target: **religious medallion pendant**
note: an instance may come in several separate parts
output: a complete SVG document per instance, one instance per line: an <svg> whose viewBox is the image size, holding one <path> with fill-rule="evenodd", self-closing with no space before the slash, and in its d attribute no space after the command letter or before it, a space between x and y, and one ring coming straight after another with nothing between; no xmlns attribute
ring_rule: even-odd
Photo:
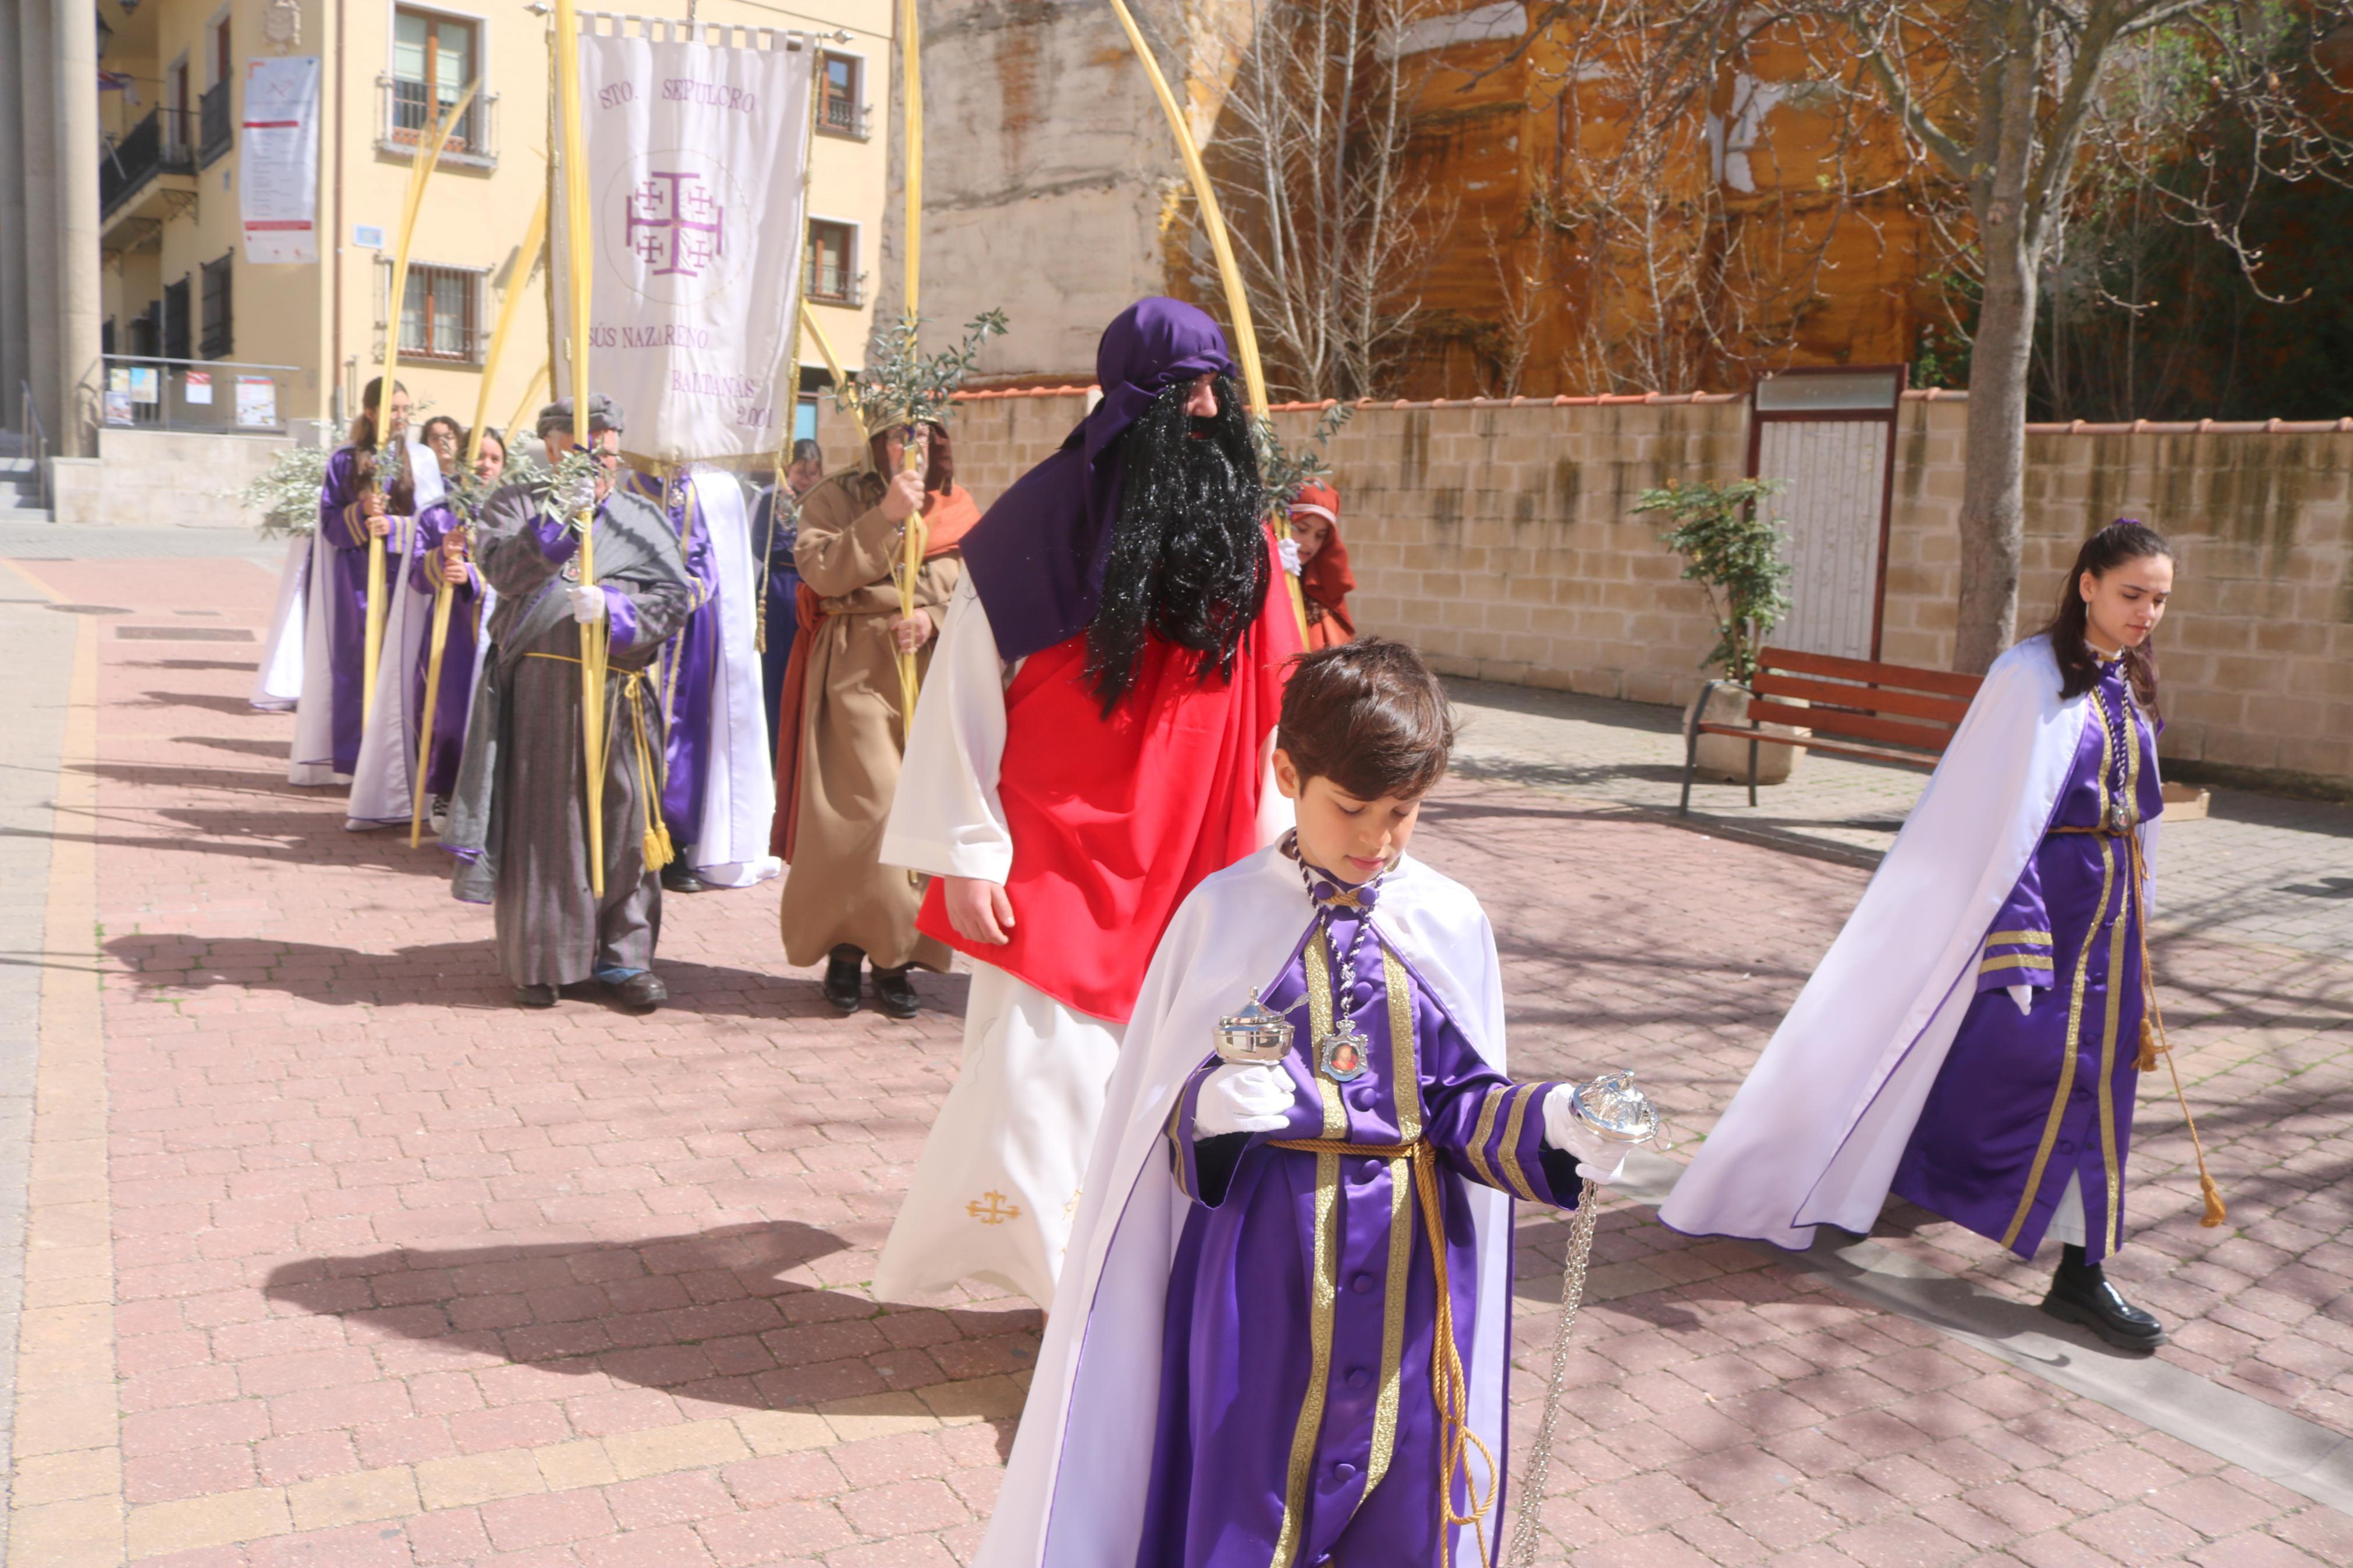
<svg viewBox="0 0 2353 1568"><path fill-rule="evenodd" d="M1339 1020L1336 1029L1319 1036L1314 1043L1317 1069L1322 1076L1336 1083L1349 1083L1360 1079L1366 1070L1368 1038L1357 1032L1353 1019L1344 1016Z"/></svg>
<svg viewBox="0 0 2353 1568"><path fill-rule="evenodd" d="M560 569L560 574L564 582L576 584L580 579L580 565L577 552L567 558Z"/></svg>

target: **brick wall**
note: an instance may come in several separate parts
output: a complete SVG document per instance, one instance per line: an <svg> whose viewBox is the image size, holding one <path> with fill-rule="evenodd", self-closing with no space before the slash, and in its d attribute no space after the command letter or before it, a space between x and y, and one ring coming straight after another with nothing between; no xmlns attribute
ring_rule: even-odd
<svg viewBox="0 0 2353 1568"><path fill-rule="evenodd" d="M1738 478L1746 458L1746 400L1728 397L1361 407L1332 445L1362 627L1409 640L1445 672L1657 703L1683 703L1703 678L1696 660L1713 642L1702 596L1659 542L1654 522L1629 512L1638 492L1674 478ZM2116 515L2137 515L2168 533L2179 553L2177 597L2159 639L2168 717L2166 754L2214 763L2353 779L2353 421L2336 427L2031 427L2021 625L2040 623L2081 538ZM1952 647L1965 398L1907 396L1900 416L1882 653L1894 661L1945 667ZM1084 392L978 395L965 400L955 425L958 474L984 505L1061 440L1086 408ZM828 406L822 431L831 463L849 458L855 443ZM1314 411L1278 413L1287 437L1305 431Z"/></svg>

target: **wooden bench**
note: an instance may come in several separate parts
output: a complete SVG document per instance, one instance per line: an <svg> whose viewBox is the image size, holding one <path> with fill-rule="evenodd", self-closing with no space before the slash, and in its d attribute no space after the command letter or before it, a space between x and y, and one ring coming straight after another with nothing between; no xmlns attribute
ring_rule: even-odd
<svg viewBox="0 0 2353 1568"><path fill-rule="evenodd" d="M1749 742L1748 803L1755 807L1759 743L1794 743L1829 752L1934 768L1982 682L1982 677L1770 647L1759 655L1759 669L1750 683L1714 680L1704 685L1687 727L1686 760L1679 813L1687 816L1701 733L1755 737L1765 724L1783 724L1810 731L1808 736L1780 741L1766 735ZM1709 720L1706 713L1715 692L1725 688L1747 691L1752 697L1745 722Z"/></svg>

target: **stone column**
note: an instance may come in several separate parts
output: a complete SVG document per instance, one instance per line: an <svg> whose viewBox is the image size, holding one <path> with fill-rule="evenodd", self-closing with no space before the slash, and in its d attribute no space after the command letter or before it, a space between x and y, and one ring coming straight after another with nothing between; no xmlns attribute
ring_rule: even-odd
<svg viewBox="0 0 2353 1568"><path fill-rule="evenodd" d="M24 197L25 153L19 67L0 69L0 407L10 428L20 426L22 389L33 374L27 353L27 239ZM0 60L25 60L17 4L0 5Z"/></svg>
<svg viewBox="0 0 2353 1568"><path fill-rule="evenodd" d="M59 423L53 436L60 456L94 457L101 387L99 157L100 144L95 16L85 0L51 0L55 71L55 156Z"/></svg>
<svg viewBox="0 0 2353 1568"><path fill-rule="evenodd" d="M18 0L16 8L17 22L18 120L25 222L21 230L26 266L26 374L32 384L34 407L55 448L62 420L56 368L58 361L58 291L53 239L58 191L54 100L56 89L52 0Z"/></svg>

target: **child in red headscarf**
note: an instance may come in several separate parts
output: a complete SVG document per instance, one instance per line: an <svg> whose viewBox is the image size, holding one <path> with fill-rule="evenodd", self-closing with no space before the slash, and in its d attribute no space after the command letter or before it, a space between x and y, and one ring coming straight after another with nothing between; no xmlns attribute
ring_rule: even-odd
<svg viewBox="0 0 2353 1568"><path fill-rule="evenodd" d="M1308 624L1306 645L1309 650L1340 645L1353 640L1354 626L1345 607L1346 595L1356 587L1337 528L1340 500L1335 489L1318 480L1305 483L1289 509L1289 529L1301 560L1301 582Z"/></svg>

